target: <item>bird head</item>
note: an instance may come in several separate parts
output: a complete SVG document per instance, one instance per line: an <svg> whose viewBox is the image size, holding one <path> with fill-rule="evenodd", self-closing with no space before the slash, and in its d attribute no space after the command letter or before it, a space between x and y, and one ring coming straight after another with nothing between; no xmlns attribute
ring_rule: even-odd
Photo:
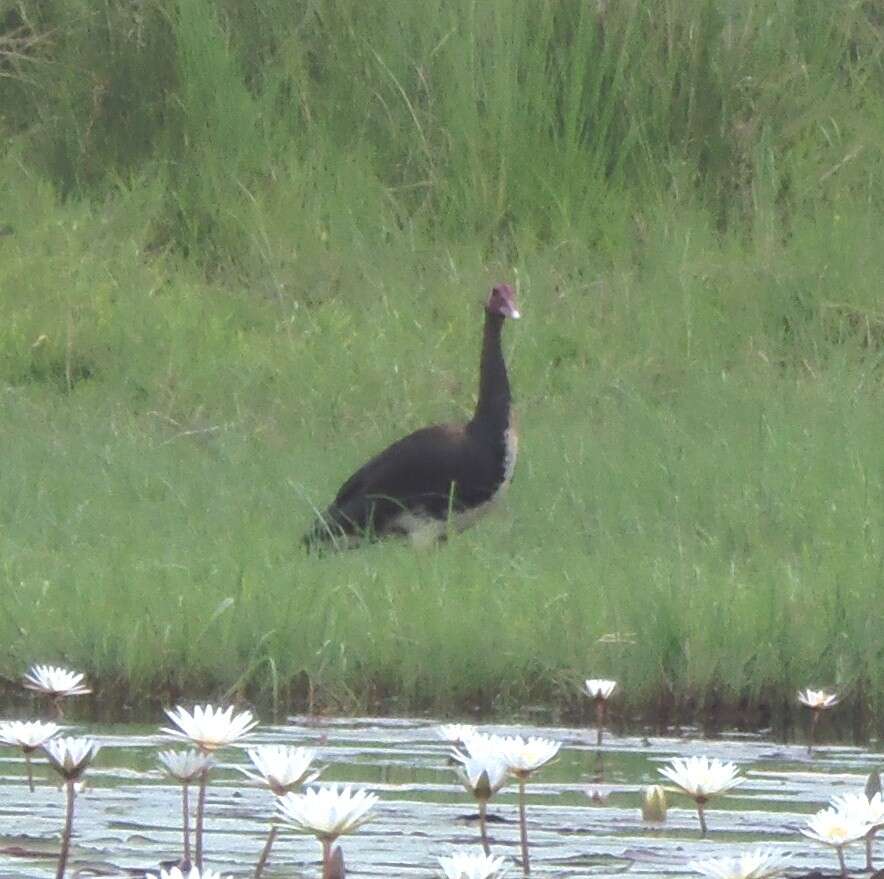
<svg viewBox="0 0 884 879"><path fill-rule="evenodd" d="M515 292L511 286L504 283L493 286L485 307L488 312L506 317L517 319L520 315L515 302Z"/></svg>

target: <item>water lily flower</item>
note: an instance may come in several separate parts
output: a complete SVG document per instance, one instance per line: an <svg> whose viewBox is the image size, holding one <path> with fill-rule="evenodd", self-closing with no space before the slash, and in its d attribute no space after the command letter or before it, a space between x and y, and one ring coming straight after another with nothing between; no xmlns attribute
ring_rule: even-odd
<svg viewBox="0 0 884 879"><path fill-rule="evenodd" d="M480 802L487 802L499 790L506 784L508 777L508 768L499 755L487 754L477 757L465 755L455 751L452 755L458 763L455 770L463 785Z"/></svg>
<svg viewBox="0 0 884 879"><path fill-rule="evenodd" d="M808 688L798 692L798 700L804 705L812 709L819 710L828 709L837 705L840 701L840 697L835 693L830 693L824 690L815 690Z"/></svg>
<svg viewBox="0 0 884 879"><path fill-rule="evenodd" d="M281 797L318 778L321 770L311 770L311 765L318 754L314 749L277 745L264 745L247 752L259 775L239 766L240 771L251 779L267 785L276 797ZM272 825L254 872L254 879L260 879L270 855L278 830L277 825Z"/></svg>
<svg viewBox="0 0 884 879"><path fill-rule="evenodd" d="M864 792L860 791L834 796L831 801L831 806L841 813L845 813L870 826L876 828L884 825L884 801L880 792L869 798Z"/></svg>
<svg viewBox="0 0 884 879"><path fill-rule="evenodd" d="M40 692L55 698L86 694L91 693L91 689L84 685L85 675L61 667L46 665L34 665L23 678L22 684L28 689Z"/></svg>
<svg viewBox="0 0 884 879"><path fill-rule="evenodd" d="M561 743L540 737L530 737L526 740L519 736L503 738L499 743L499 754L511 775L518 779L527 779L530 775L555 758L561 747Z"/></svg>
<svg viewBox="0 0 884 879"><path fill-rule="evenodd" d="M597 700L607 700L611 697L617 686L617 682L613 680L603 679L587 679L585 682L585 689L590 698Z"/></svg>
<svg viewBox="0 0 884 879"><path fill-rule="evenodd" d="M643 821L650 823L661 823L665 822L668 808L667 802L666 793L663 787L659 785L651 785L644 788L642 799L641 811Z"/></svg>
<svg viewBox="0 0 884 879"><path fill-rule="evenodd" d="M148 874L147 879L225 879L221 874L208 869L201 870L196 867L192 867L188 872L183 872L177 867L173 867L168 871L162 868L158 877L156 874ZM232 876L227 876L226 879L234 879Z"/></svg>
<svg viewBox="0 0 884 879"><path fill-rule="evenodd" d="M461 743L465 743L468 738L477 734L475 726L468 724L453 723L440 725L435 728L437 735L443 740L456 744Z"/></svg>
<svg viewBox="0 0 884 879"><path fill-rule="evenodd" d="M277 800L278 817L283 822L303 832L313 833L319 840L332 842L342 835L354 832L371 819L369 813L379 800L377 796L364 790L353 791L350 785L340 788L334 784L316 789L311 788L302 794L289 793Z"/></svg>
<svg viewBox="0 0 884 879"><path fill-rule="evenodd" d="M808 819L808 827L801 831L805 836L827 845L840 848L864 837L869 828L869 824L860 817L830 807L819 811Z"/></svg>
<svg viewBox="0 0 884 879"><path fill-rule="evenodd" d="M162 768L168 776L179 782L182 786L182 816L184 851L184 860L190 863L189 798L189 785L196 782L203 786L203 781L207 778L209 770L214 766L214 759L211 755L194 749L178 752L172 750L159 752L158 760Z"/></svg>
<svg viewBox="0 0 884 879"><path fill-rule="evenodd" d="M850 820L854 820L868 824L869 829L865 837L867 858L866 869L870 871L874 871L873 860L873 850L874 838L878 830L884 828L884 799L881 792L875 793L870 797L864 790L836 796L831 799L831 806L838 812L849 816Z"/></svg>
<svg viewBox="0 0 884 879"><path fill-rule="evenodd" d="M31 757L32 753L39 748L58 733L60 728L57 724L38 721L30 722L11 721L0 723L0 744L4 744L21 749L25 757L29 790L34 791Z"/></svg>
<svg viewBox="0 0 884 879"><path fill-rule="evenodd" d="M705 805L712 797L723 794L742 783L745 779L739 775L739 769L735 763L702 757L673 758L670 765L659 769L658 772L675 784L679 789L693 798L696 804L701 828L701 835L705 837L707 830L705 819Z"/></svg>
<svg viewBox="0 0 884 879"><path fill-rule="evenodd" d="M177 728L162 728L161 731L176 739L192 742L204 753L211 753L223 747L232 745L251 733L258 722L248 710L236 713L231 705L225 709L208 704L204 706L196 705L191 713L181 706L166 710L167 715ZM203 865L203 831L206 796L209 772L207 766L200 775L199 794L197 803L195 857L196 866L201 869Z"/></svg>
<svg viewBox="0 0 884 879"><path fill-rule="evenodd" d="M586 679L585 684L585 689L588 695L594 702L595 706L597 730L597 746L602 745L607 709L607 703L617 687L617 681L605 679Z"/></svg>
<svg viewBox="0 0 884 879"><path fill-rule="evenodd" d="M171 750L159 752L157 756L162 769L168 776L185 785L198 781L202 774L212 768L215 764L214 758L210 755L194 749L184 751L175 751Z"/></svg>
<svg viewBox="0 0 884 879"><path fill-rule="evenodd" d="M438 859L446 879L500 879L504 874L504 859L499 857L491 857L483 853L471 854L457 852L447 857L439 857Z"/></svg>
<svg viewBox="0 0 884 879"><path fill-rule="evenodd" d="M457 764L455 770L463 785L477 799L480 821L480 832L483 849L486 855L490 855L490 847L487 835L487 805L492 796L506 784L509 776L508 768L501 758L499 751L491 748L485 741L478 757L455 750L451 754ZM472 738L469 743L475 743L477 738Z"/></svg>
<svg viewBox="0 0 884 879"><path fill-rule="evenodd" d="M311 770L311 765L318 755L315 749L277 745L263 745L246 752L260 775L253 773L240 766L240 771L253 780L266 784L278 798L291 792L296 788L316 780L319 776L321 770Z"/></svg>
<svg viewBox="0 0 884 879"><path fill-rule="evenodd" d="M767 879L781 875L788 865L789 861L788 857L772 850L758 849L737 857L726 857L706 859L692 862L689 866L697 872L712 879Z"/></svg>
<svg viewBox="0 0 884 879"><path fill-rule="evenodd" d="M78 781L93 760L101 747L91 738L61 737L46 741L42 747L53 769L60 774L66 782Z"/></svg>
<svg viewBox="0 0 884 879"><path fill-rule="evenodd" d="M843 851L844 847L865 837L871 828L868 823L851 813L843 812L833 808L828 808L819 811L808 819L808 825L806 829L802 829L801 833L807 837L836 849L842 876L847 877L847 871Z"/></svg>
<svg viewBox="0 0 884 879"><path fill-rule="evenodd" d="M235 714L233 706L223 709L208 704L204 706L195 706L192 714L180 705L171 710L166 709L166 714L179 729L163 728L161 731L174 738L192 742L204 752L210 752L235 743L249 734L259 724L248 709Z"/></svg>
<svg viewBox="0 0 884 879"><path fill-rule="evenodd" d="M66 814L61 849L56 876L64 878L73 827L75 799L79 780L98 752L100 747L94 740L87 738L61 737L47 740L42 747L51 765L63 778L66 791Z"/></svg>
<svg viewBox="0 0 884 879"><path fill-rule="evenodd" d="M519 736L504 738L498 742L497 751L501 761L506 767L509 774L516 778L519 786L519 806L520 834L523 870L526 876L530 876L530 866L527 831L525 792L525 783L530 775L555 758L562 746L559 742L539 737L530 737L526 740Z"/></svg>
<svg viewBox="0 0 884 879"><path fill-rule="evenodd" d="M281 822L299 831L314 834L323 846L323 876L328 875L332 845L340 836L354 832L371 819L370 812L379 800L377 796L364 790L358 790L354 793L349 785L341 789L333 785L308 790L302 794L289 793L277 800L277 816Z"/></svg>
<svg viewBox="0 0 884 879"><path fill-rule="evenodd" d="M60 731L61 727L54 723L38 721L26 722L18 721L0 722L0 743L20 748L26 752L32 752L43 745L47 741L53 737Z"/></svg>
<svg viewBox="0 0 884 879"><path fill-rule="evenodd" d="M84 674L72 671L61 667L46 665L33 665L23 677L22 682L25 688L39 692L52 698L57 718L63 718L62 699L67 697L91 693L91 689L84 684Z"/></svg>
<svg viewBox="0 0 884 879"><path fill-rule="evenodd" d="M840 702L840 697L835 693L831 693L824 690L815 690L808 688L798 692L798 701L812 710L811 721L808 739L808 754L812 753L815 742L816 730L822 712L835 706Z"/></svg>
<svg viewBox="0 0 884 879"><path fill-rule="evenodd" d="M467 734L460 747L455 748L453 755L455 759L462 759L469 757L488 759L498 759L506 737L495 734L475 731L471 734Z"/></svg>

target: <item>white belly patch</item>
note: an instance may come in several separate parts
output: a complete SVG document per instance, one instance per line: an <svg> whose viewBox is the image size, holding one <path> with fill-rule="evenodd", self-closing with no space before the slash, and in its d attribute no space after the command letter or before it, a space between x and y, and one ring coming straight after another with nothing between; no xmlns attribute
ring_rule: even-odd
<svg viewBox="0 0 884 879"><path fill-rule="evenodd" d="M463 531L492 508L505 493L513 477L518 451L518 437L514 428L510 427L504 432L505 448L502 480L489 499L476 507L461 511L451 511L451 526L458 531ZM422 511L404 510L395 517L392 523L395 528L407 534L414 546L426 546L435 543L446 534L449 524L446 520L437 519Z"/></svg>
<svg viewBox="0 0 884 879"><path fill-rule="evenodd" d="M501 489L505 489L510 483L513 477L518 451L518 436L514 428L510 427L505 431L505 441L504 474Z"/></svg>
<svg viewBox="0 0 884 879"><path fill-rule="evenodd" d="M396 516L393 522L394 527L407 534L413 545L420 547L431 545L443 537L447 529L447 522L419 512L404 510Z"/></svg>

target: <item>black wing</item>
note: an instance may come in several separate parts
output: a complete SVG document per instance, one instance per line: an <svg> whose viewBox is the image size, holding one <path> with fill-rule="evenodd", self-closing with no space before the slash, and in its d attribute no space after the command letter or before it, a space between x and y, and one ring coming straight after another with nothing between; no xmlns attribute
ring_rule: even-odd
<svg viewBox="0 0 884 879"><path fill-rule="evenodd" d="M319 530L350 534L367 531L383 534L402 511L409 510L440 519L447 517L449 510L462 510L482 503L491 497L500 480L501 467L495 450L460 426L434 425L417 431L395 442L370 460L343 484L321 523L317 523L314 534Z"/></svg>

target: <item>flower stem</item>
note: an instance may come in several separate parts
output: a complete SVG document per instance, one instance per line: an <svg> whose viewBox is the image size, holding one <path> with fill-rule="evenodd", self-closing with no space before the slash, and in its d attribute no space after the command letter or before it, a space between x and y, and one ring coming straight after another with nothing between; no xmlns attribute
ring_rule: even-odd
<svg viewBox="0 0 884 879"><path fill-rule="evenodd" d="M597 729L597 746L602 745L606 714L606 702L603 698L597 697L595 702Z"/></svg>
<svg viewBox="0 0 884 879"><path fill-rule="evenodd" d="M331 853L332 841L328 839L321 839L322 849L322 856L323 860L322 875L322 879L330 879L331 871Z"/></svg>
<svg viewBox="0 0 884 879"><path fill-rule="evenodd" d="M62 840L62 845L56 875L56 879L64 879L67 863L72 833L75 795L76 797L75 782L69 779L66 783L66 817Z"/></svg>
<svg viewBox="0 0 884 879"><path fill-rule="evenodd" d="M524 876L530 876L530 866L527 833L526 807L525 796L525 783L523 779L519 779L519 808L520 830L521 848Z"/></svg>
<svg viewBox="0 0 884 879"><path fill-rule="evenodd" d="M866 836L866 856L867 860L866 865L866 870L870 872L874 872L873 859L873 841L878 828L874 827Z"/></svg>
<svg viewBox="0 0 884 879"><path fill-rule="evenodd" d="M31 793L35 792L35 787L33 779L33 769L31 759L31 751L25 751L24 753L26 765L27 776L29 787Z"/></svg>
<svg viewBox="0 0 884 879"><path fill-rule="evenodd" d="M604 751L598 750L595 754L594 774L592 778L593 782L598 783L603 783L605 771L604 762Z"/></svg>
<svg viewBox="0 0 884 879"><path fill-rule="evenodd" d="M53 704L55 712L55 720L64 720L64 714L62 706L62 699L59 695L53 699Z"/></svg>
<svg viewBox="0 0 884 879"><path fill-rule="evenodd" d="M200 776L199 790L197 806L195 833L195 860L197 868L201 871L203 866L203 838L204 818L208 778L208 768L203 770Z"/></svg>
<svg viewBox="0 0 884 879"><path fill-rule="evenodd" d="M183 855L185 862L190 863L191 859L189 821L189 784L186 783L182 785L182 812L183 834Z"/></svg>
<svg viewBox="0 0 884 879"><path fill-rule="evenodd" d="M808 754L812 754L815 743L815 737L817 724L818 724L821 712L819 709L813 709L812 713L808 744Z"/></svg>
<svg viewBox="0 0 884 879"><path fill-rule="evenodd" d="M701 832L701 838L705 838L707 834L707 826L705 818L705 801L697 798L696 802Z"/></svg>
<svg viewBox="0 0 884 879"><path fill-rule="evenodd" d="M841 871L841 875L844 879L848 879L848 875L843 850L843 846L837 846L836 849L838 855L839 863Z"/></svg>
<svg viewBox="0 0 884 879"><path fill-rule="evenodd" d="M486 819L487 801L483 800L479 800L478 804L480 823L480 832L483 849L486 856L490 856L490 846L488 841Z"/></svg>
<svg viewBox="0 0 884 879"><path fill-rule="evenodd" d="M256 866L254 874L254 879L260 879L264 868L268 860L272 846L277 835L278 829L275 825L272 825L269 833L266 842Z"/></svg>
<svg viewBox="0 0 884 879"><path fill-rule="evenodd" d="M329 879L345 879L345 870L343 854L341 847L337 845L332 848L329 871Z"/></svg>

